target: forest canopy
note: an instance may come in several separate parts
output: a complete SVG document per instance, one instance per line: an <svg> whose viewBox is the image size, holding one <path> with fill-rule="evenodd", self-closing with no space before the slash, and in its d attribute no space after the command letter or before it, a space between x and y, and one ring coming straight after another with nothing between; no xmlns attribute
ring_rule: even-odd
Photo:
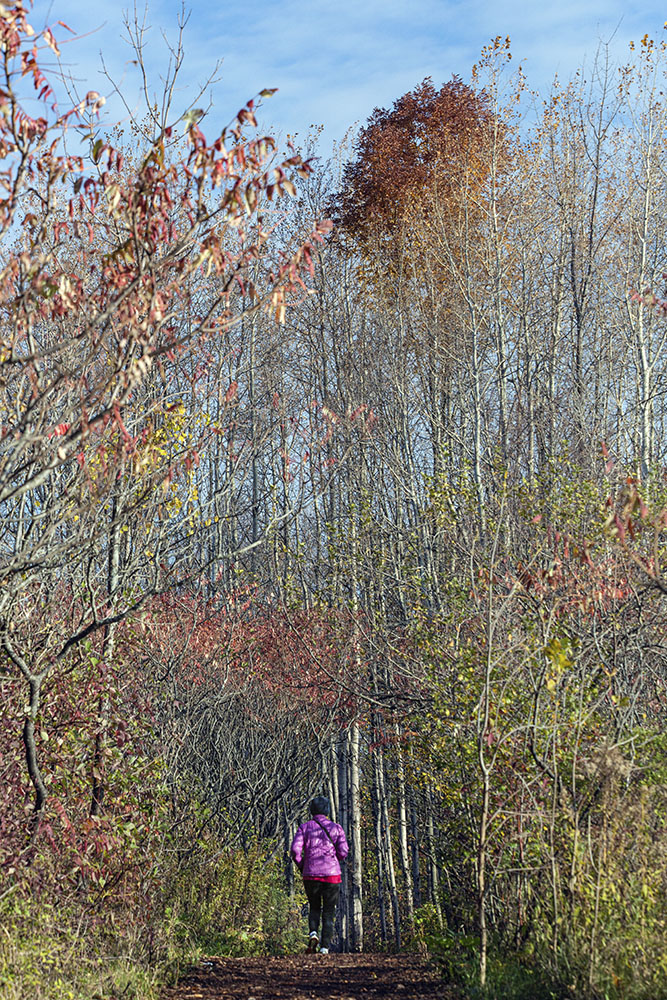
<svg viewBox="0 0 667 1000"><path fill-rule="evenodd" d="M524 76L511 73L509 40L492 41L466 83L457 75L439 87L428 78L369 119L342 160L316 161L257 132L253 97L220 135L208 135L206 117L164 105L130 130L98 135L98 92L68 109L55 107L43 55L58 50L57 29L36 37L21 1L2 6L0 338L0 779L7 792L0 807L0 987L5 997L83 997L131 988L147 998L170 966L198 954L291 953L301 947L300 892L286 852L313 793L325 793L351 844L336 927L339 950L408 949L431 952L450 981L497 995L659 998L666 990L666 465L666 147L665 51L646 37L617 71L597 64L590 83L577 76L527 108ZM62 139L74 126L88 138L74 156Z"/></svg>

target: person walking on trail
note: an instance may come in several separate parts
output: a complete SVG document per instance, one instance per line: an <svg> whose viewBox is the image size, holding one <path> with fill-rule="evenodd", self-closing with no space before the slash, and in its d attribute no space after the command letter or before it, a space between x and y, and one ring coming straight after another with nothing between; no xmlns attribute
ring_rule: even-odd
<svg viewBox="0 0 667 1000"><path fill-rule="evenodd" d="M340 862L347 857L349 849L344 831L341 826L329 819L330 805L328 798L319 795L310 802L311 819L300 826L291 844L291 856L302 874L309 907L309 928L308 953L328 954L333 934L335 912L340 892L341 876ZM320 916L322 921L321 944L319 934Z"/></svg>

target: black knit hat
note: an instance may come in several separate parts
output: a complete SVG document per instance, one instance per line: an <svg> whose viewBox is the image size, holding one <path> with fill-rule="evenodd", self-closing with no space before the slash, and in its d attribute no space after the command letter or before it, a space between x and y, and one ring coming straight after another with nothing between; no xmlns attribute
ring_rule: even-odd
<svg viewBox="0 0 667 1000"><path fill-rule="evenodd" d="M310 802L310 809L311 815L321 814L328 817L330 814L330 802L328 798L324 796L317 796Z"/></svg>

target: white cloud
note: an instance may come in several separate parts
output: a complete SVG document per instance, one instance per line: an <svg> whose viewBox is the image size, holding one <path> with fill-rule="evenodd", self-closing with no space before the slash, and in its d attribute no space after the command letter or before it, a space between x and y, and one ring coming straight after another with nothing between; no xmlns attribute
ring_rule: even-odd
<svg viewBox="0 0 667 1000"><path fill-rule="evenodd" d="M515 60L524 60L530 86L547 89L555 72L567 78L586 57L590 64L599 43L613 38L611 50L622 58L629 38L661 31L664 13L655 5L628 10L622 0L573 0L535 5L515 0L504 2L443 0L283 0L282 4L263 0L220 0L216 4L194 0L186 34L186 59L182 76L184 88L175 95L180 111L191 105L197 85L203 83L218 59L223 58L221 78L214 92L215 107L209 119L209 128L219 128L260 88L277 85L279 92L262 112L264 126L303 135L311 124L325 124L327 139L340 138L352 122L365 120L376 106L386 106L429 74L438 85L456 73L466 79L482 47L495 35L511 35ZM102 0L83 7L79 0L35 0L34 26L63 19L85 37L63 48L63 60L73 65L84 89L98 89L111 96L111 88L99 74L101 49L111 74L129 96L130 105L140 113L138 78L131 51L122 42L122 17L117 5ZM160 36L160 27L174 38L180 0L161 0L150 7L148 21L153 27L146 49L147 68L156 90L160 89L168 54ZM121 118L122 110L118 102L110 101L111 113Z"/></svg>

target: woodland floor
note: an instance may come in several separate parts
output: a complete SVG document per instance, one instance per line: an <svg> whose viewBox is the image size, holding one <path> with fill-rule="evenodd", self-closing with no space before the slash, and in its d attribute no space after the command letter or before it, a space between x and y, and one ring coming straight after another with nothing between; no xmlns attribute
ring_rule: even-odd
<svg viewBox="0 0 667 1000"><path fill-rule="evenodd" d="M279 957L226 958L210 957L163 994L163 1000L276 1000L406 1000L436 1000L456 1000L459 995L453 987L445 985L434 968L418 956L374 954L332 954L325 956L304 954L299 956Z"/></svg>

